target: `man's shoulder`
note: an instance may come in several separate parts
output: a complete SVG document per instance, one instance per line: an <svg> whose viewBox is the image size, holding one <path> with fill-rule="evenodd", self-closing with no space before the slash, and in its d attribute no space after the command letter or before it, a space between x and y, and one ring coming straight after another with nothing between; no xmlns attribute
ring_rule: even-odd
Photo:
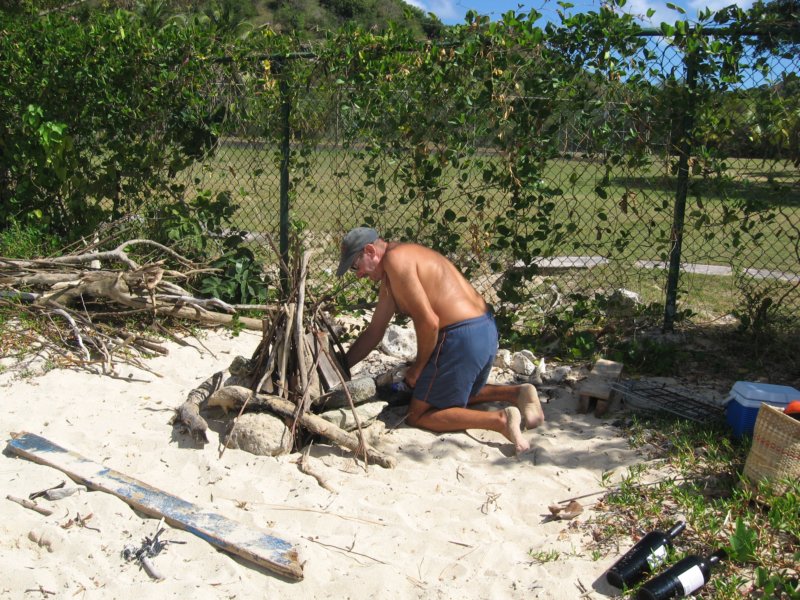
<svg viewBox="0 0 800 600"><path fill-rule="evenodd" d="M430 255L431 251L425 247L414 243L404 242L398 244L387 251L383 258L383 262L391 270L404 270L412 267L421 261L430 260Z"/></svg>
<svg viewBox="0 0 800 600"><path fill-rule="evenodd" d="M395 261L397 257L420 256L424 256L433 252L429 248L413 242L397 242L390 247L386 254L387 257L394 257Z"/></svg>

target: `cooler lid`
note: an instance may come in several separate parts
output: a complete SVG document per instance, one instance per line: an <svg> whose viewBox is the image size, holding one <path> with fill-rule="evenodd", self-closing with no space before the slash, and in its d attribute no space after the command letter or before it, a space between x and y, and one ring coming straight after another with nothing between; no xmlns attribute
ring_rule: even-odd
<svg viewBox="0 0 800 600"><path fill-rule="evenodd" d="M734 384L730 394L744 398L771 403L786 403L791 399L795 398L800 398L800 391L790 386L743 381L739 381Z"/></svg>

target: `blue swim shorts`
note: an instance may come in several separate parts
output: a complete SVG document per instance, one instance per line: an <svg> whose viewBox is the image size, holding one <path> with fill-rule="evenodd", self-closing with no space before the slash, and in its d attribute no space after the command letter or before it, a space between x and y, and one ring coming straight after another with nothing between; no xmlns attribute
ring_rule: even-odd
<svg viewBox="0 0 800 600"><path fill-rule="evenodd" d="M498 348L498 334L493 316L487 312L486 314L449 325L440 331L436 346L429 360L417 381L413 397L424 401L437 408L465 407L470 397L475 396L487 382Z"/></svg>

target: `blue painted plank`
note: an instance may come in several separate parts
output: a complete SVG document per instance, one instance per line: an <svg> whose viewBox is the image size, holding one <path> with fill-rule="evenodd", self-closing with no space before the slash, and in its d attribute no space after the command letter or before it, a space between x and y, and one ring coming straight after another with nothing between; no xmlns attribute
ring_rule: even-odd
<svg viewBox="0 0 800 600"><path fill-rule="evenodd" d="M7 445L13 453L36 462L59 469L76 481L90 488L113 494L138 510L158 518L162 517L172 526L189 531L217 547L294 580L302 580L303 574L297 551L291 543L267 532L240 523L216 513L206 511L199 506L162 491L136 479L92 461L74 452L61 447L40 436L25 432L11 440Z"/></svg>

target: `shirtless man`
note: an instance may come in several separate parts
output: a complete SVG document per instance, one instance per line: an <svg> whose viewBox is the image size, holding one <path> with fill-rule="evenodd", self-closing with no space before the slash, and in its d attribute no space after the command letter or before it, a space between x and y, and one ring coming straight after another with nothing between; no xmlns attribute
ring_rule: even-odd
<svg viewBox="0 0 800 600"><path fill-rule="evenodd" d="M407 418L408 424L437 432L483 429L499 432L515 445L517 455L529 449L529 443L523 436L521 427L534 428L543 423L544 417L535 388L531 385L486 385L498 347L498 338L495 323L486 303L451 262L435 251L413 243L386 242L374 229L359 227L350 231L342 242L338 276L352 269L358 278L367 277L380 284L378 302L370 324L353 343L346 354L348 365L353 366L363 359L380 343L391 320L396 313L408 315L413 321L417 338L417 357L405 374L405 381L413 390ZM466 407L488 401L503 401L514 405L500 411L472 410Z"/></svg>

